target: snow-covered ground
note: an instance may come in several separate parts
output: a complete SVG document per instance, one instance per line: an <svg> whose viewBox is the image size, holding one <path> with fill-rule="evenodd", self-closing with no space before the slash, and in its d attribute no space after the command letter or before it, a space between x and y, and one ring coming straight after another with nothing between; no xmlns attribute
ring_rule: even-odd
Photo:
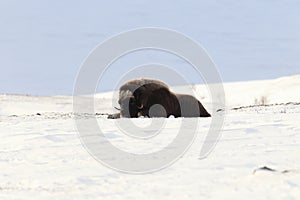
<svg viewBox="0 0 300 200"><path fill-rule="evenodd" d="M134 175L117 172L104 166L95 160L85 149L81 143L75 127L72 111L72 97L66 96L52 96L46 97L11 95L0 95L0 199L246 199L300 199L300 127L299 123L300 115L300 75L271 80L231 83L224 83L227 105L224 125L221 138L216 147L206 159L199 159L199 153L207 130L210 124L211 119L201 119L196 139L186 154L171 166L160 171L148 174ZM127 151L134 151L136 147L125 143L127 135L122 135L115 124L116 120L107 120L105 116L97 115L98 122L109 129L107 136L112 143L120 147L125 146ZM96 107L97 113L113 112L112 106L111 93L96 95L99 103ZM209 94L204 85L193 86L200 100L211 111ZM176 129L179 119L171 118L167 120L170 129ZM150 119L126 119L133 120L137 123L147 123ZM277 171L258 169L265 166ZM168 142L163 136L161 143ZM180 87L173 90L184 91ZM148 146L146 151L150 151L152 146Z"/></svg>

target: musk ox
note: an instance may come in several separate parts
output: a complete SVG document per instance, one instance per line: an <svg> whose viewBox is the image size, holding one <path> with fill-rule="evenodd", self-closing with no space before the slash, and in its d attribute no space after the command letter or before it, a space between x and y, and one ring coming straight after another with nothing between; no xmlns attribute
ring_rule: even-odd
<svg viewBox="0 0 300 200"><path fill-rule="evenodd" d="M139 79L135 80L129 81L120 87L119 93L119 97L120 113L117 117L111 117L109 118L127 117L134 118L142 116L153 117L168 117L172 115L175 117L209 117L211 116L199 101L194 97L190 95L182 94L176 94L172 92L166 84L162 82L157 80L147 79Z"/></svg>

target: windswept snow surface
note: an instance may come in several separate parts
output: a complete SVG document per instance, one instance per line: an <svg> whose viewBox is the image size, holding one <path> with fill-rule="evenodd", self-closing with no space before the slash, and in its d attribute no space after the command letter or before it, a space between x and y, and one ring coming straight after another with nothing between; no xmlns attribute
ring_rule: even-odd
<svg viewBox="0 0 300 200"><path fill-rule="evenodd" d="M222 135L216 147L206 159L199 159L199 153L212 119L201 119L197 137L189 150L179 160L169 167L157 172L143 175L133 175L117 172L104 166L95 160L84 148L76 131L72 111L72 97L63 96L43 97L12 95L0 95L0 199L300 199L300 127L299 123L300 115L300 75L272 80L231 83L224 84L227 105ZM162 137L158 143L151 143L144 146L134 145L118 128L115 124L116 120L110 120L101 115L97 115L98 123L107 131L105 136L115 145L128 151L139 151L150 152L169 142L170 137ZM100 113L113 112L112 105L116 104L111 100L112 93L96 94L97 100L96 111ZM204 85L194 86L197 96L211 112L209 93ZM167 132L171 134L178 126L180 119L168 118ZM140 118L138 119L118 119L122 120L133 120L137 124L145 124L154 119ZM253 172L264 165L277 171L258 170ZM182 87L173 90L184 91Z"/></svg>

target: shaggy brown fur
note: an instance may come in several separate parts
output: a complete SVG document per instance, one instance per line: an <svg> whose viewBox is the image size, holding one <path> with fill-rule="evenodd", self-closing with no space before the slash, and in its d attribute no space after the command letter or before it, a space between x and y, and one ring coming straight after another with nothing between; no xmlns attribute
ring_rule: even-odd
<svg viewBox="0 0 300 200"><path fill-rule="evenodd" d="M139 110L136 105L136 100L133 95L134 91L142 86L146 84L152 83L156 85L157 87L161 87L168 88L168 86L164 83L160 81L151 79L136 79L127 82L119 88L119 100L118 102L120 106L120 113L121 117L126 117L130 118L138 117L138 114Z"/></svg>
<svg viewBox="0 0 300 200"><path fill-rule="evenodd" d="M168 117L172 115L175 117L209 117L211 116L206 110L200 102L194 97L190 95L180 94L176 94L172 92L167 88L157 84L153 83L149 83L144 85L134 91L133 95L135 100L135 103L139 109L138 114L139 115L151 117ZM151 109L153 105L153 109Z"/></svg>
<svg viewBox="0 0 300 200"><path fill-rule="evenodd" d="M156 117L168 117L172 115L175 117L209 117L211 116L206 110L200 102L194 97L190 95L180 94L176 94L170 91L168 86L164 83L160 81L148 79L139 79L130 81L121 86L119 93L120 115L122 117L129 117L133 118L141 116Z"/></svg>

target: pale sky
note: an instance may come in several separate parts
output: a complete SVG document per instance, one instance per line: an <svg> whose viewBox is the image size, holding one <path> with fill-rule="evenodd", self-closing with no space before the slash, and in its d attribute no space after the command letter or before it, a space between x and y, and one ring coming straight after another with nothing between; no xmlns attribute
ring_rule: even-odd
<svg viewBox="0 0 300 200"><path fill-rule="evenodd" d="M283 1L269 0L237 1L233 0L227 1L214 0L210 1L200 1L196 0L180 1L169 0L165 1L154 0L150 1L143 0L121 1L79 1L67 0L63 1L43 0L28 0L24 1L10 0L0 1L0 93L44 95L72 94L74 82L80 66L91 50L98 44L108 38L120 32L140 27L159 27L173 29L183 33L194 39L204 47L217 65L221 76L224 81L234 81L264 79L268 79L300 73L300 2L292 0ZM132 56L119 61L114 67L116 71L126 64L129 70L130 66L138 65L153 60L157 62L165 61L176 68L182 64L180 60L172 57L149 52L145 52L137 57ZM190 79L195 83L203 82L190 72ZM108 79L106 90L112 89Z"/></svg>

